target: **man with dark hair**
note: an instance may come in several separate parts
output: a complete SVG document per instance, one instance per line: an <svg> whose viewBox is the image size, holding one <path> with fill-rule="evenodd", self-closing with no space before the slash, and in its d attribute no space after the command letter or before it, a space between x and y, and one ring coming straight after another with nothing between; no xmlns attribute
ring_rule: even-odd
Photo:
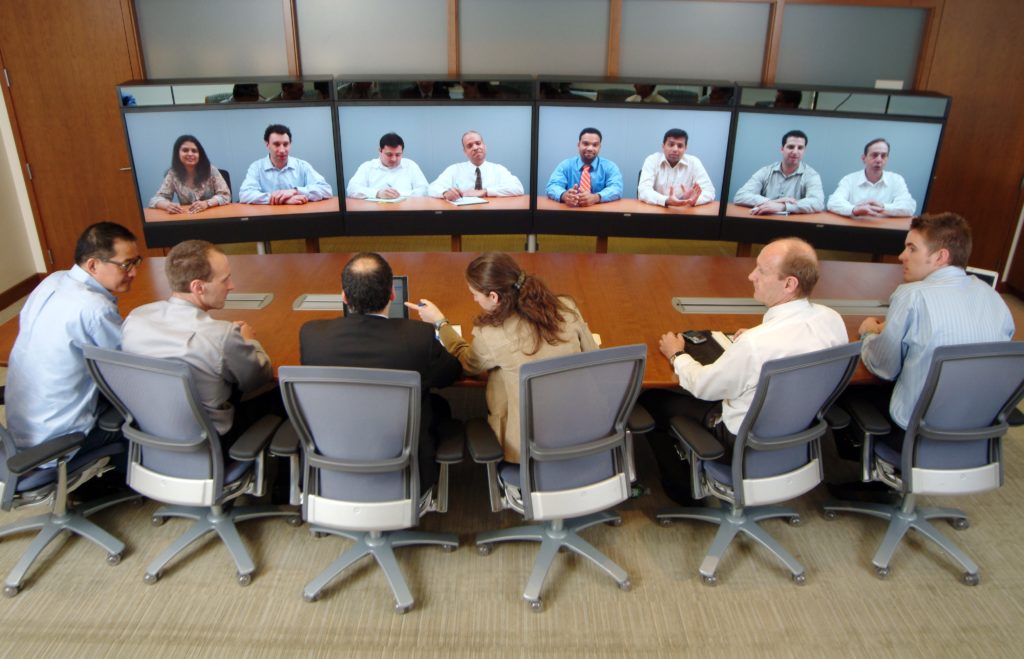
<svg viewBox="0 0 1024 659"><path fill-rule="evenodd" d="M703 205L715 199L715 189L702 163L697 157L687 154L688 138L686 131L678 128L671 128L665 133L661 152L657 152L647 157L643 164L638 185L638 198L645 203L667 207Z"/></svg>
<svg viewBox="0 0 1024 659"><path fill-rule="evenodd" d="M223 308L228 293L234 289L228 257L217 247L207 241L187 240L173 247L165 259L165 272L172 292L170 298L138 307L126 317L123 333L123 351L154 357L175 359L189 363L200 399L217 431L225 441L223 448L227 449L231 440L264 413L283 410L277 388L240 402L240 394L251 394L274 381L269 357L255 337L255 331L244 321L217 320L209 315L209 311Z"/></svg>
<svg viewBox="0 0 1024 659"><path fill-rule="evenodd" d="M865 318L859 330L862 340L861 356L866 367L878 377L895 382L889 402L889 414L896 425L905 430L912 410L923 388L935 348L946 345L1012 340L1014 330L1013 319L1004 301L991 287L964 272L971 250L971 231L965 219L953 213L916 216L912 221L900 259L905 283L895 290L885 319ZM880 392L884 398L889 398L887 388Z"/></svg>
<svg viewBox="0 0 1024 659"><path fill-rule="evenodd" d="M562 161L554 170L549 178L546 191L549 198L572 207L584 207L617 200L621 198L623 189L623 179L618 166L612 161L598 157L602 144L602 133L596 128L588 127L581 130L578 142L579 155Z"/></svg>
<svg viewBox="0 0 1024 659"><path fill-rule="evenodd" d="M684 505L693 504L689 473L675 449L675 444L668 434L669 420L674 416L684 416L704 425L730 448L752 402L763 364L768 361L848 343L847 329L840 315L831 308L811 303L808 298L818 280L819 271L816 253L808 243L798 238L786 238L773 241L763 248L748 279L753 283L754 299L769 308L761 324L750 329L737 331L731 345L711 364L703 365L686 353L684 337L675 333L667 333L660 338L659 349L672 365L683 391L653 389L643 392L639 401L655 419L656 429L647 436L657 458L663 486L670 498Z"/></svg>
<svg viewBox="0 0 1024 659"><path fill-rule="evenodd" d="M248 169L239 191L239 202L253 204L281 204L298 205L330 198L333 194L330 184L306 161L290 156L292 134L288 127L280 124L271 124L265 130L264 139L268 153L267 157L253 162Z"/></svg>
<svg viewBox="0 0 1024 659"><path fill-rule="evenodd" d="M864 169L850 174L841 179L834 193L829 197L827 205L828 210L841 215L859 217L912 216L916 209L916 202L910 194L905 181L899 174L884 171L890 155L890 144L883 138L876 138L866 144L861 159L865 166Z"/></svg>
<svg viewBox="0 0 1024 659"><path fill-rule="evenodd" d="M308 365L382 368L415 371L421 375L422 401L418 458L421 488L424 493L436 482L437 470L435 459L438 425L451 414L445 399L430 392L430 388L449 386L460 376L462 369L458 360L447 352L435 338L434 329L428 324L404 318L388 318L388 309L395 296L390 265L376 253L358 253L350 259L342 272L342 300L350 309L349 315L329 320L315 320L305 323L300 330L301 364Z"/></svg>
<svg viewBox="0 0 1024 659"><path fill-rule="evenodd" d="M412 159L404 158L404 140L397 134L392 132L383 135L379 142L379 157L362 163L350 180L346 192L348 197L360 199L372 198L381 199L396 199L413 196L423 196L427 194L428 183L419 166Z"/></svg>
<svg viewBox="0 0 1024 659"><path fill-rule="evenodd" d="M76 243L75 264L70 270L55 272L38 285L29 297L20 314L20 329L11 354L5 394L8 426L18 447L31 447L51 438L75 432L87 433L84 448L92 448L120 438L120 432L106 432L95 426L97 420L109 404L100 400L98 391L85 366L81 345L93 345L113 349L121 347L121 322L115 294L129 291L143 257L139 253L135 236L123 226L110 222L100 222L87 228Z"/></svg>
<svg viewBox="0 0 1024 659"><path fill-rule="evenodd" d="M818 173L802 161L808 142L807 134L799 130L792 130L783 135L781 152L784 159L757 170L753 175L734 195L734 204L752 207L750 212L755 215L770 214L815 213L824 210L824 195L821 179Z"/></svg>

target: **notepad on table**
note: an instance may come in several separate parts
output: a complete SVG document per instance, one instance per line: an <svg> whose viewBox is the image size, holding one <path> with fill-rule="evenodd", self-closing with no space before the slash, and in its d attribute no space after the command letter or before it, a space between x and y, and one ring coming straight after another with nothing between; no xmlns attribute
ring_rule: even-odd
<svg viewBox="0 0 1024 659"><path fill-rule="evenodd" d="M453 200L447 200L452 204L458 206L481 204L485 204L489 202L481 197L476 197L464 196Z"/></svg>

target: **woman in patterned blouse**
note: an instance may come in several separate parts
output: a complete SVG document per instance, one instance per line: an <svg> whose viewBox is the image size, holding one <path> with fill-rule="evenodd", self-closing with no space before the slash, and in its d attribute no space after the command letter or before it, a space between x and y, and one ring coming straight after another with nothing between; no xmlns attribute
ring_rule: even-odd
<svg viewBox="0 0 1024 659"><path fill-rule="evenodd" d="M182 135L175 141L172 153L171 165L159 189L149 201L148 207L162 209L172 214L201 212L211 207L231 203L231 191L217 168L213 167L201 143L193 135ZM173 203L175 195L179 203Z"/></svg>

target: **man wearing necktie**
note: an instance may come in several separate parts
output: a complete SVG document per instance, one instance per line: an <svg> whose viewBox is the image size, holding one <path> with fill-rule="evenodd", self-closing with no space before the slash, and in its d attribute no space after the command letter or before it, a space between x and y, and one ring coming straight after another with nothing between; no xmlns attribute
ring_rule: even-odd
<svg viewBox="0 0 1024 659"><path fill-rule="evenodd" d="M524 187L518 178L502 165L486 161L487 149L481 134L471 130L463 134L461 141L463 151L469 160L449 166L428 188L428 196L454 201L464 197L494 197L515 196L524 194Z"/></svg>
<svg viewBox="0 0 1024 659"><path fill-rule="evenodd" d="M620 199L622 194L623 182L621 173L617 165L610 160L599 157L602 141L602 134L597 128L587 127L582 130L579 136L578 146L579 156L563 160L550 175L546 191L549 198L572 207L584 207Z"/></svg>

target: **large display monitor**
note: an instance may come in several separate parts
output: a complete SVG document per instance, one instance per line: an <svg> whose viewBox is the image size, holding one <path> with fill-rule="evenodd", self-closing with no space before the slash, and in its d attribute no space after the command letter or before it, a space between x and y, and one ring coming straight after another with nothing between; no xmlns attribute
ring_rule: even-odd
<svg viewBox="0 0 1024 659"><path fill-rule="evenodd" d="M533 106L527 102L500 102L480 103L453 101L366 102L340 103L337 111L340 128L340 151L346 189L345 207L347 232L354 235L528 233L531 228ZM428 192L416 191L397 201L382 199L352 181L358 175L361 182L375 181L372 173L365 176L359 171L360 166L381 168L381 137L392 132L403 138L402 167L415 163L428 184L434 184L449 166L470 161L463 147L463 136L474 130L483 138L487 162L500 165L521 182L523 194L483 197L485 203L458 205L437 195L442 183L430 187Z"/></svg>
<svg viewBox="0 0 1024 659"><path fill-rule="evenodd" d="M541 103L539 107L535 229L537 233L634 236L659 236L681 238L716 239L719 232L719 200L726 169L732 110L729 106L697 106L681 107L660 103L622 103L616 107L564 102L556 104ZM684 130L688 136L685 154L700 159L715 190L713 200L705 204L689 207L668 207L645 202L638 198L638 185L645 160L653 154L662 154L665 133L674 127ZM547 195L549 180L561 161L579 156L580 130L591 127L598 128L602 135L599 157L614 162L623 175L622 199L585 207L574 208Z"/></svg>
<svg viewBox="0 0 1024 659"><path fill-rule="evenodd" d="M804 95L800 109L774 107L775 101L745 102L752 97L744 88L744 104L752 109L740 109L737 114L722 231L722 239L761 243L781 235L799 235L819 247L895 254L900 252L912 215L921 213L926 205L942 135L947 98L943 97L901 97L875 93L816 92ZM782 160L782 137L792 130L800 130L808 136L802 163L819 173L822 184L824 207L821 212L753 215L749 206L737 204L737 193L759 169ZM837 191L842 178L866 169L862 157L868 144L880 138L889 143L889 156L884 171L902 176L915 203L912 213L881 217L861 217L828 211L829 198Z"/></svg>
<svg viewBox="0 0 1024 659"><path fill-rule="evenodd" d="M335 125L331 102L313 100L305 102L216 102L200 105L126 107L123 114L138 197L144 220L144 232L149 246L167 246L188 238L204 238L216 242L237 242L343 234L344 230L338 195L339 183L335 144ZM289 158L302 160L325 180L331 195L301 204L242 203L241 193L250 167L261 161L268 162L269 148L263 137L270 124L285 125L291 132ZM183 203L173 189L172 159L188 159L187 145L198 142L212 167L230 188L230 204L219 194L208 204ZM218 185L213 179L200 196L210 197ZM322 197L327 192L321 184L308 198ZM181 136L191 136L182 143L186 151L174 152ZM175 205L184 212L170 212Z"/></svg>

